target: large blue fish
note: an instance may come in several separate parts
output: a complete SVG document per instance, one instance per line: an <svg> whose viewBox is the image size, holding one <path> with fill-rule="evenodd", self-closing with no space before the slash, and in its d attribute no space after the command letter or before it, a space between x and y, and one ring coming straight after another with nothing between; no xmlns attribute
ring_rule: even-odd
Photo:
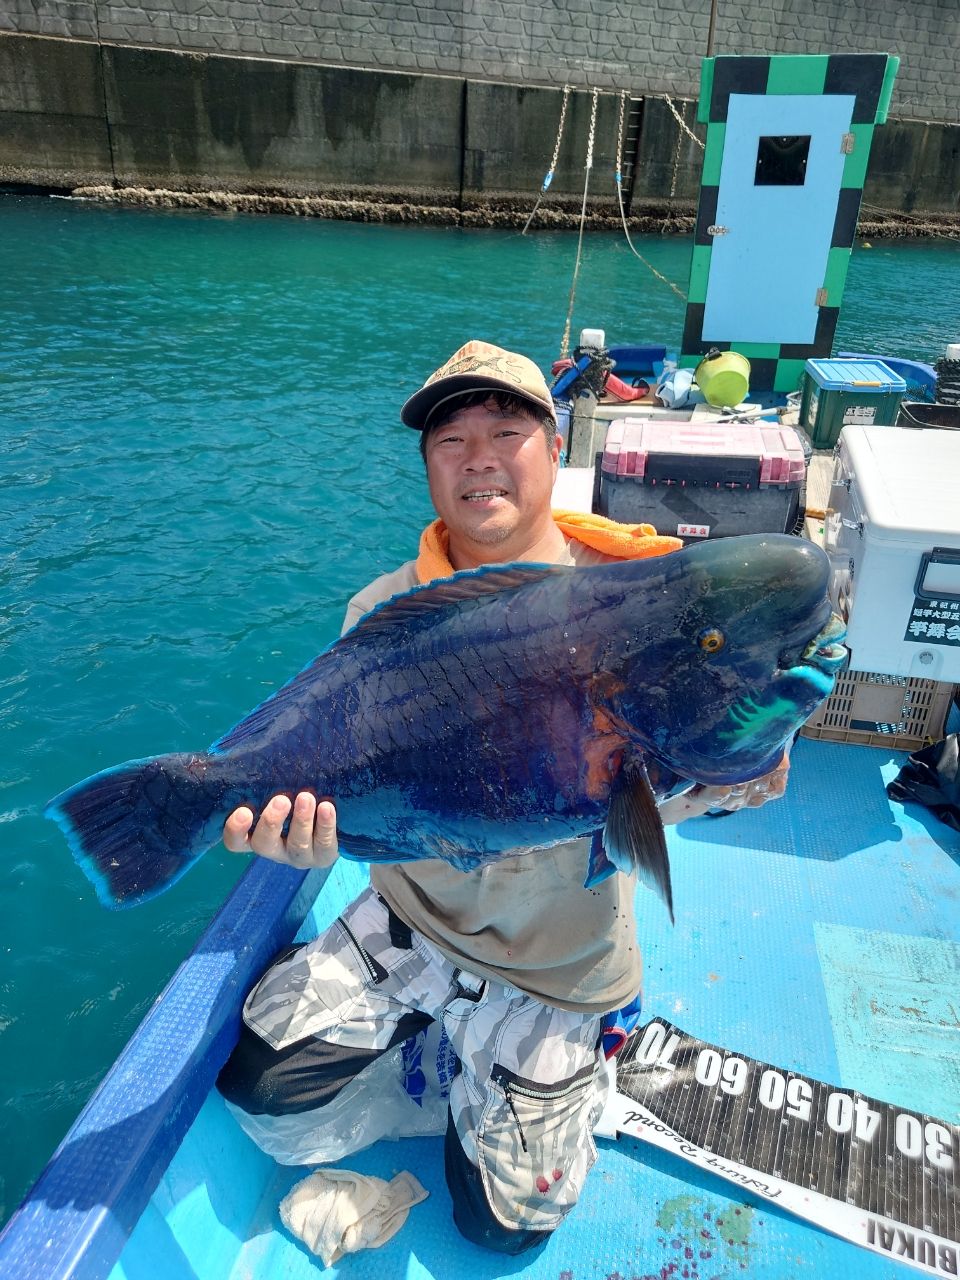
<svg viewBox="0 0 960 1280"><path fill-rule="evenodd" d="M142 902L166 888L219 839L226 816L242 803L258 814L272 795L307 790L336 801L341 852L357 859L395 861L439 857L464 870L513 854L592 834L588 884L617 869L638 871L672 905L666 847L655 799L681 779L720 785L756 777L777 766L785 743L833 686L833 675L846 656L826 595L828 563L822 551L793 537L766 535L716 540L653 559L580 568L518 563L465 572L397 597L374 610L204 753L163 755L110 768L64 791L47 806L106 906Z"/></svg>

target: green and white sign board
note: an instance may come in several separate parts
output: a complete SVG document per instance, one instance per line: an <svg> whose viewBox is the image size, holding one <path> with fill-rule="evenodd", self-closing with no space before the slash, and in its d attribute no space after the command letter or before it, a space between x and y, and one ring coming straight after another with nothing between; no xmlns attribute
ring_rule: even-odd
<svg viewBox="0 0 960 1280"><path fill-rule="evenodd" d="M806 359L830 355L855 231L874 127L885 120L899 59L886 54L723 56L704 60L698 119L708 125L680 364L693 368L710 349L736 350L750 360L752 390L796 390Z"/></svg>

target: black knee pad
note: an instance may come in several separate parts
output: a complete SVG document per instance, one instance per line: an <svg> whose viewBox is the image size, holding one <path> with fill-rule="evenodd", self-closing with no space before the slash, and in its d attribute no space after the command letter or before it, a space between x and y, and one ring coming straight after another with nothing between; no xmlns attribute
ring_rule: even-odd
<svg viewBox="0 0 960 1280"><path fill-rule="evenodd" d="M301 1113L322 1107L331 1101L343 1087L381 1054L381 1050L363 1050L334 1045L312 1038L281 1049L273 1048L243 1024L237 1046L218 1076L217 1087L226 1099L251 1114L279 1115Z"/></svg>
<svg viewBox="0 0 960 1280"><path fill-rule="evenodd" d="M386 1049L368 1050L333 1044L311 1037L280 1049L273 1048L243 1022L237 1045L218 1076L217 1087L226 1099L251 1114L279 1115L301 1113L322 1107L332 1101L349 1082L382 1054L426 1027L433 1020L426 1015L411 1013L401 1017Z"/></svg>

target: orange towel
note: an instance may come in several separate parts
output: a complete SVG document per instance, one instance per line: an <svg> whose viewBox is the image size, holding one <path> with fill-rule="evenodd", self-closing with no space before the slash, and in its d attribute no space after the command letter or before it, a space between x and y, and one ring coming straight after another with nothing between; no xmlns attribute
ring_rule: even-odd
<svg viewBox="0 0 960 1280"><path fill-rule="evenodd" d="M650 524L622 524L599 515L555 509L552 514L557 525L567 538L572 538L602 553L627 560L656 556L680 549L683 544L679 538L658 535ZM451 575L455 571L449 559L449 536L442 520L437 519L426 528L421 536L416 568L419 583L423 584Z"/></svg>

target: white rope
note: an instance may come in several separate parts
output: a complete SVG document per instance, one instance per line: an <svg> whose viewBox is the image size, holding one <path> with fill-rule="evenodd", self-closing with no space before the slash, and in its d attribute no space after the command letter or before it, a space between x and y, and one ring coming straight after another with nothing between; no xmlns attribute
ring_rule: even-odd
<svg viewBox="0 0 960 1280"><path fill-rule="evenodd" d="M686 297L676 284L660 273L636 248L631 239L627 223L623 201L621 163L622 143L624 134L625 104L628 95L626 91L621 91L620 100L620 109L617 138L615 180L622 225L628 246L633 253L652 273L656 278L667 285L685 302Z"/></svg>
<svg viewBox="0 0 960 1280"><path fill-rule="evenodd" d="M688 126L676 109L671 99L667 94L663 94L662 97L667 104L677 123L685 134L701 149L705 149L705 144Z"/></svg>
<svg viewBox="0 0 960 1280"><path fill-rule="evenodd" d="M560 351L561 358L567 357L569 349L569 342L578 276L581 264L583 238L590 173L592 168L599 89L594 89L593 93L585 172L585 176L577 252L566 320Z"/></svg>
<svg viewBox="0 0 960 1280"><path fill-rule="evenodd" d="M912 221L923 222L929 220L929 215L926 213L915 214L876 205L861 201L860 210L870 212L890 215L896 218L906 221Z"/></svg>
<svg viewBox="0 0 960 1280"><path fill-rule="evenodd" d="M534 207L529 216L521 234L526 234L543 198L551 184L557 167L569 97L571 90L569 85L564 85L563 90L563 96L558 130L553 154L550 166L543 180L540 193Z"/></svg>

